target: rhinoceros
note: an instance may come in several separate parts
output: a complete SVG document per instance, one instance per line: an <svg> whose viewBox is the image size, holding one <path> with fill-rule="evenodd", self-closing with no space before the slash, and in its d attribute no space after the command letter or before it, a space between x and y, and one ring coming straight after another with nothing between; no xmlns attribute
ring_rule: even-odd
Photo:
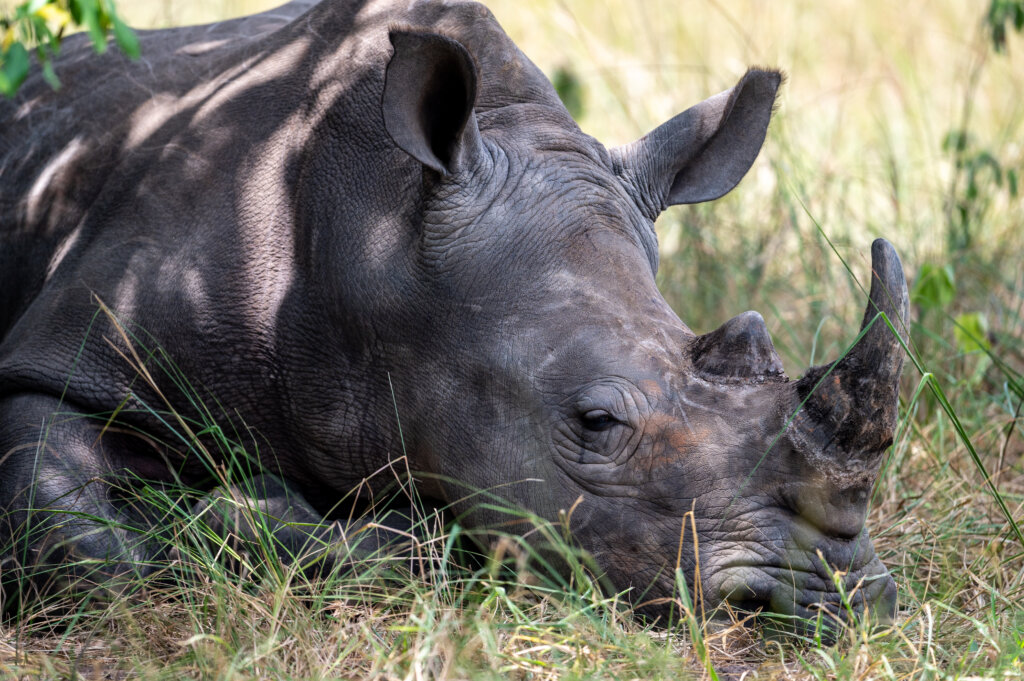
<svg viewBox="0 0 1024 681"><path fill-rule="evenodd" d="M782 77L776 70L751 69L731 88L684 111L633 143L609 149L580 130L550 84L479 3L393 0L298 0L275 10L222 23L140 33L142 59L92 54L86 39L72 36L55 65L64 87L53 93L37 72L0 111L0 497L6 565L32 576L64 563L106 578L153 569L165 549L146 532L162 522L123 491L139 481L216 487L210 466L226 454L177 439L186 425L203 442L194 393L209 401L256 460L253 506L278 513L281 554L311 537L332 540L388 524L388 517L350 515L393 477L376 474L401 456L422 499L452 508L466 527L494 527L507 521L495 500L564 523L608 584L654 614L666 614L681 571L709 611L731 608L813 617L817 608L844 617L840 593L884 620L894 613L896 588L864 528L869 494L896 424L908 292L900 261L886 240L872 244L872 280L863 336L844 357L789 380L760 314L748 311L698 336L670 308L655 285L658 254L654 221L667 206L716 200L738 184L761 150Z"/></svg>

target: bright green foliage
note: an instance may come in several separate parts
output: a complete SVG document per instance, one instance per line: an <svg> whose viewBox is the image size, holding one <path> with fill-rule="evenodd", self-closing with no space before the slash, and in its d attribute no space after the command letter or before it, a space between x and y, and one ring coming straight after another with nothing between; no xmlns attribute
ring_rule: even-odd
<svg viewBox="0 0 1024 681"><path fill-rule="evenodd" d="M988 337L988 324L985 315L977 313L960 314L955 321L954 334L958 348L962 353L982 352L987 351L992 347Z"/></svg>
<svg viewBox="0 0 1024 681"><path fill-rule="evenodd" d="M944 309L952 302L956 294L956 289L952 265L941 266L930 263L923 263L920 272L911 292L911 299L914 304L930 309Z"/></svg>
<svg viewBox="0 0 1024 681"><path fill-rule="evenodd" d="M9 97L14 95L28 74L30 66L29 51L33 46L47 82L56 89L60 84L51 62L59 52L62 39L67 32L82 29L88 32L97 53L106 52L108 34L112 33L116 44L131 58L139 57L139 43L134 33L118 16L113 0L29 0L17 6L12 15L0 18L0 92Z"/></svg>
<svg viewBox="0 0 1024 681"><path fill-rule="evenodd" d="M1018 197L1018 171L1000 160L994 152L987 148L979 148L974 136L966 129L948 131L942 143L942 150L952 156L955 174L950 200L951 205L949 232L950 250L954 252L969 248L992 201L1005 189L1010 201Z"/></svg>
<svg viewBox="0 0 1024 681"><path fill-rule="evenodd" d="M30 64L27 50L22 43L14 43L2 53L2 63L0 63L0 91L9 95L14 92L27 75ZM47 72L48 80L52 75L52 69Z"/></svg>

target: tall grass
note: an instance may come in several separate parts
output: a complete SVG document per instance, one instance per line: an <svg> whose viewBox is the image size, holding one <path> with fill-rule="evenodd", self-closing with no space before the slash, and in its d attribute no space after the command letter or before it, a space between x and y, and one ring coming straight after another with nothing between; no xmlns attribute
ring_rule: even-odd
<svg viewBox="0 0 1024 681"><path fill-rule="evenodd" d="M791 377L838 355L855 336L865 297L843 262L866 284L871 239L882 235L897 245L912 285L914 322L897 437L876 487L869 522L879 554L898 581L900 608L895 626L882 632L865 625L847 629L836 646L774 640L744 626L704 629L681 588L678 627L654 631L625 612L620 595L601 591L584 559L562 544L573 565L569 580L526 566L530 549L510 536L481 556L458 525L442 526L426 511L420 519L423 547L433 569L396 578L369 568L312 579L295 569L271 569L257 559L242 578L188 512L177 514L184 578L105 605L42 604L29 617L2 624L0 674L37 678L126 674L132 678L654 678L707 677L907 679L1000 678L1024 675L1024 549L1012 525L1024 521L1024 443L1020 421L1024 393L1024 204L1010 174L1024 171L1024 41L1011 32L1005 54L995 55L981 21L986 3L864 0L830 2L542 0L490 0L489 5L518 44L549 74L561 73L580 85L581 127L610 145L630 141L686 106L733 84L749 64L777 65L789 73L764 151L740 188L714 204L671 209L658 223L662 252L659 285L682 319L700 334L749 308L763 312ZM153 25L211 20L209 3L124 3L124 17ZM269 5L228 0L215 11L237 15ZM557 544L560 529L529 518Z"/></svg>

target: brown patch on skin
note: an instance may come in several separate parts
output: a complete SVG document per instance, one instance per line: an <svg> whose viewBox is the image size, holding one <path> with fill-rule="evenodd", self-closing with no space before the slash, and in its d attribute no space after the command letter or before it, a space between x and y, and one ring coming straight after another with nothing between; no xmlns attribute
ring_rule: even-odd
<svg viewBox="0 0 1024 681"><path fill-rule="evenodd" d="M638 386L652 404L656 404L663 396L663 392L659 383L651 379L645 379L638 382Z"/></svg>
<svg viewBox="0 0 1024 681"><path fill-rule="evenodd" d="M710 432L705 430L699 436L692 432L688 435L681 430L677 429L670 433L668 437L669 445L678 451L701 444L709 438Z"/></svg>
<svg viewBox="0 0 1024 681"><path fill-rule="evenodd" d="M714 431L706 425L686 426L676 417L669 413L659 411L648 417L645 427L645 438L651 443L650 455L644 458L652 472L665 467L678 465L682 456L712 440L715 435Z"/></svg>

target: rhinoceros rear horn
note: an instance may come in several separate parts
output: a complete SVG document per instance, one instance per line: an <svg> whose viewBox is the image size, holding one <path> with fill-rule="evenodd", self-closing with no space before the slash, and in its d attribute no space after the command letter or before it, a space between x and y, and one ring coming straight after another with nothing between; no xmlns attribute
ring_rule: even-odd
<svg viewBox="0 0 1024 681"><path fill-rule="evenodd" d="M400 30L392 30L389 36L394 52L387 66L382 104L385 127L395 144L424 165L444 175L456 171L479 146L479 135L473 111L477 94L477 69L469 52L459 42L439 34Z"/></svg>
<svg viewBox="0 0 1024 681"><path fill-rule="evenodd" d="M779 71L750 69L733 88L712 97L679 114L634 143L611 150L622 177L637 195L639 204L652 220L668 205L699 203L720 197L735 187L752 165L762 146L783 76Z"/></svg>
<svg viewBox="0 0 1024 681"><path fill-rule="evenodd" d="M897 418L899 383L904 361L903 345L908 339L909 297L901 262L893 247L882 238L872 244L872 280L868 302L861 328L865 332L860 341L842 358L833 364L811 368L795 385L797 395L805 405L795 421L797 437L823 454L832 454L841 459L862 461L867 465L891 444ZM892 328L878 314L884 313Z"/></svg>
<svg viewBox="0 0 1024 681"><path fill-rule="evenodd" d="M757 383L766 381L786 379L782 363L775 350L763 317L758 312L748 311L730 320L714 331L699 337L695 340L692 352L694 367L697 373L706 379L719 382Z"/></svg>

